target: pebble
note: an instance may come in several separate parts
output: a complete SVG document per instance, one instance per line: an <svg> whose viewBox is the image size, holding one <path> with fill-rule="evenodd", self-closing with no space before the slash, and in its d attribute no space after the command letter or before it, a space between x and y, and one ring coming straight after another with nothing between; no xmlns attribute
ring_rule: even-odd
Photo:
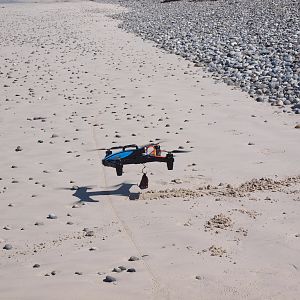
<svg viewBox="0 0 300 300"><path fill-rule="evenodd" d="M87 231L85 235L85 236L90 237L94 236L94 234L95 236L94 231L90 231L92 230L88 231Z"/></svg>
<svg viewBox="0 0 300 300"><path fill-rule="evenodd" d="M76 271L75 274L78 275L83 275L83 273L81 272Z"/></svg>
<svg viewBox="0 0 300 300"><path fill-rule="evenodd" d="M103 281L106 282L115 282L116 280L116 278L112 276L107 275Z"/></svg>
<svg viewBox="0 0 300 300"><path fill-rule="evenodd" d="M50 219L57 219L57 217L54 213L50 213L47 218Z"/></svg>
<svg viewBox="0 0 300 300"><path fill-rule="evenodd" d="M133 273L131 272L136 272L135 268L129 268L128 267L127 272Z"/></svg>
<svg viewBox="0 0 300 300"><path fill-rule="evenodd" d="M131 256L128 260L129 261L138 261L139 259L139 258L135 256Z"/></svg>
<svg viewBox="0 0 300 300"><path fill-rule="evenodd" d="M119 273L123 271L119 268L117 267L113 269L112 272L114 272Z"/></svg>
<svg viewBox="0 0 300 300"><path fill-rule="evenodd" d="M36 221L34 225L39 226L45 225L43 224L45 223L38 221L37 222Z"/></svg>
<svg viewBox="0 0 300 300"><path fill-rule="evenodd" d="M11 250L13 248L11 244L4 244L6 245L2 248L5 250Z"/></svg>

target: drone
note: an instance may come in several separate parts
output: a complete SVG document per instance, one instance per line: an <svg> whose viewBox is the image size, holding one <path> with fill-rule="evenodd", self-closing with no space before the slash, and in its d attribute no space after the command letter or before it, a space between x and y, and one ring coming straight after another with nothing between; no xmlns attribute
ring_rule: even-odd
<svg viewBox="0 0 300 300"><path fill-rule="evenodd" d="M188 151L178 149L170 151L161 150L160 143L151 143L146 145L140 146L133 144L122 146L117 146L106 149L106 148L95 149L98 150L105 150L105 156L102 160L102 164L107 167L111 167L116 169L117 176L122 176L123 172L123 166L130 164L144 164L150 162L166 162L168 170L173 170L174 162L174 157L173 153L183 153ZM121 148L121 151L114 152L114 154L112 150L117 150ZM163 155L164 151L167 154Z"/></svg>

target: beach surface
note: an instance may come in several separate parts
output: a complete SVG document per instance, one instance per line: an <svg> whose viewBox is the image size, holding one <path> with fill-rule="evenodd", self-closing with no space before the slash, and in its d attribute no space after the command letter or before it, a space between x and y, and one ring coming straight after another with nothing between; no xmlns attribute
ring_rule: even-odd
<svg viewBox="0 0 300 300"><path fill-rule="evenodd" d="M35 3L0 3L0 84L1 88L0 111L0 298L5 300L70 299L298 299L300 292L300 134L299 115L287 115L279 107L256 102L246 93L217 81L200 68L178 56L158 49L155 45L117 27L121 22L109 16L124 11L122 7L110 4L80 1L68 2L39 1ZM149 179L149 188L141 191L137 186L142 176L143 165L124 166L124 175L118 178L114 169L101 166L104 151L92 151L98 148L135 143L139 145L160 141L164 150L182 149L190 151L175 156L174 170L168 171L165 163L148 163L145 170Z"/></svg>

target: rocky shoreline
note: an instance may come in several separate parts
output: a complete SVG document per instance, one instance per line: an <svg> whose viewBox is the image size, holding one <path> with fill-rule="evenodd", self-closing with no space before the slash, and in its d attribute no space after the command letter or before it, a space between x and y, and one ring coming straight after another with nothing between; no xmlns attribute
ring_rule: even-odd
<svg viewBox="0 0 300 300"><path fill-rule="evenodd" d="M119 3L130 10L114 16L122 21L120 27L145 39L153 41L161 48L167 51L181 56L212 73L215 78L220 79L229 85L236 86L246 92L258 102L266 102L281 107L284 112L300 114L300 2L293 0L261 0L247 1L243 0L235 1L222 0L216 1L189 1L185 0L163 3L159 0L148 1L144 0L103 0L107 2Z"/></svg>

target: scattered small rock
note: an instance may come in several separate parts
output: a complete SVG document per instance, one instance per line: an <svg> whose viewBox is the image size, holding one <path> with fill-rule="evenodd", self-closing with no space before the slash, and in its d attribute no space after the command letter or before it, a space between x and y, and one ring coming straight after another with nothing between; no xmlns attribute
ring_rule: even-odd
<svg viewBox="0 0 300 300"><path fill-rule="evenodd" d="M78 275L83 275L83 273L82 272L76 271L75 274Z"/></svg>
<svg viewBox="0 0 300 300"><path fill-rule="evenodd" d="M89 230L91 231L87 231L85 235L85 236L90 237L91 237L95 235L94 232L95 231Z"/></svg>
<svg viewBox="0 0 300 300"><path fill-rule="evenodd" d="M127 272L133 273L131 272L136 272L135 268L128 268Z"/></svg>
<svg viewBox="0 0 300 300"><path fill-rule="evenodd" d="M139 258L135 256L131 256L128 260L129 261L138 261L139 259Z"/></svg>
<svg viewBox="0 0 300 300"><path fill-rule="evenodd" d="M102 281L107 282L115 282L116 280L117 279L111 276L107 275L105 279Z"/></svg>
<svg viewBox="0 0 300 300"><path fill-rule="evenodd" d="M111 271L114 272L119 273L123 271L118 267L115 268Z"/></svg>
<svg viewBox="0 0 300 300"><path fill-rule="evenodd" d="M4 244L6 245L2 248L5 250L11 250L13 248L11 244Z"/></svg>
<svg viewBox="0 0 300 300"><path fill-rule="evenodd" d="M54 213L50 213L47 218L50 219L57 219L57 217Z"/></svg>

